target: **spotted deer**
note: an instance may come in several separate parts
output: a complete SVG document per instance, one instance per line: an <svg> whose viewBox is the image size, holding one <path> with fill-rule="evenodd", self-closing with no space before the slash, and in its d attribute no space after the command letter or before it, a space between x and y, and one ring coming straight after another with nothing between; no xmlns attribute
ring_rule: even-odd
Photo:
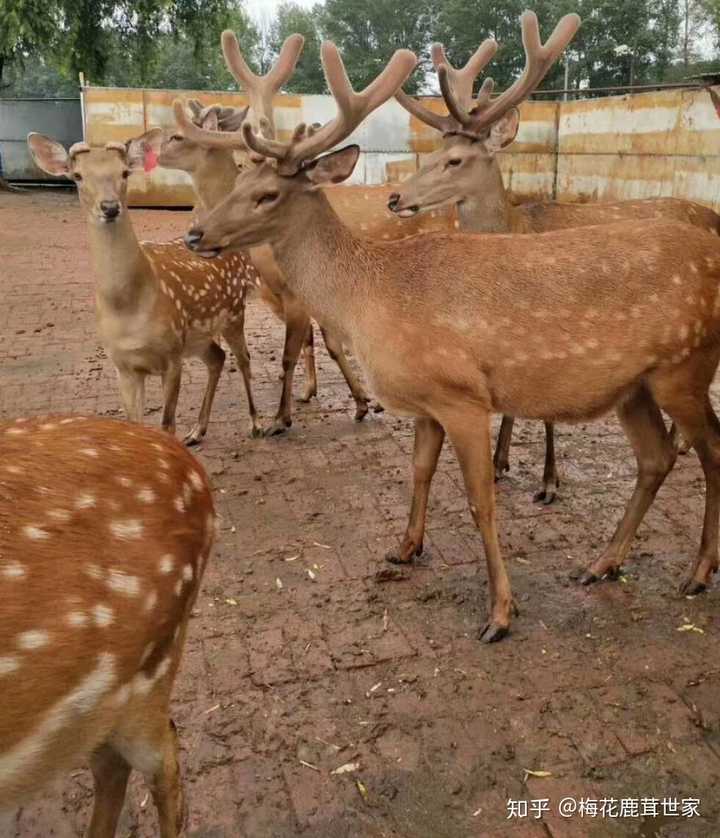
<svg viewBox="0 0 720 838"><path fill-rule="evenodd" d="M250 256L260 276L259 289L261 298L286 325L282 367L283 388L279 408L267 434L281 434L292 425L292 390L294 370L302 348L305 364L305 391L300 401L306 402L317 395L317 378L314 359L313 327L303 304L286 286L268 247L253 248ZM198 200L197 210L209 210L230 193L237 171L236 151L245 151L233 145L204 144L197 136L191 137L179 122L176 129L166 130L158 161L161 166L182 169L190 174ZM431 230L452 229L455 222L453 211L440 211L418 216L409 226L385 209L392 190L390 186L348 186L328 191L328 198L345 222L364 237L391 240ZM273 99L292 74L304 42L301 35L293 35L286 39L276 63L266 75L257 75L250 70L241 52L235 34L228 30L222 35L222 48L228 68L249 100L249 116L255 126L274 137L276 131ZM355 401L355 419L360 422L367 413L370 400L348 361L341 342L319 324L330 356L339 367ZM199 102L190 100L193 125L206 129L231 133L245 116L245 109L222 108L218 106L203 107Z"/></svg>
<svg viewBox="0 0 720 838"><path fill-rule="evenodd" d="M4 694L0 725L0 821L51 781L89 760L95 784L95 800L88 838L109 838L115 834L130 771L142 772L155 798L161 838L176 838L181 832L185 805L178 761L177 733L168 712L172 688L182 655L188 624L215 534L213 501L204 470L179 442L155 430L106 419L55 416L0 423L0 592L0 682Z"/></svg>
<svg viewBox="0 0 720 838"><path fill-rule="evenodd" d="M131 224L127 202L127 180L131 173L154 167L163 133L158 130L128 144L110 143L99 149L80 142L66 151L60 143L34 132L28 136L28 145L38 167L52 175L62 175L75 182L88 226L90 248L96 274L96 311L99 336L118 374L121 399L129 420L143 422L146 376L161 375L164 395L162 427L173 434L184 357L200 357L208 370L208 379L198 421L185 437L186 444L197 444L206 434L217 384L224 365L225 353L213 337L222 334L233 352L242 374L247 397L252 437L262 433L251 389L249 356L244 335L245 301L248 287L257 282L257 272L247 258L235 252L215 264L189 253L180 240L163 243L139 242Z"/></svg>
<svg viewBox="0 0 720 838"><path fill-rule="evenodd" d="M583 575L584 584L617 575L638 527L676 457L676 448L662 420L662 407L698 452L706 480L706 507L700 551L682 591L701 592L718 568L718 523L720 504L720 427L707 393L720 358L720 243L709 231L670 220L627 221L535 235L429 234L391 243L371 242L357 237L338 218L320 187L349 178L360 152L352 145L324 154L347 138L367 115L396 92L417 63L413 53L399 50L378 78L359 94L353 91L336 48L326 41L321 48L325 74L338 108L337 116L313 134L299 125L289 142L262 137L244 123L239 140L265 159L238 178L231 195L185 234L187 246L210 257L225 250L270 242L287 283L306 303L310 313L336 330L353 348L373 388L389 410L415 418L414 483L410 517L405 537L390 561L409 562L421 552L430 485L446 432L455 446L464 478L471 512L482 537L488 569L491 614L480 635L486 643L507 635L513 609L511 587L498 544L490 431L491 414L500 413L546 421L581 421L598 417L614 407L637 458L638 475L634 493L607 548Z"/></svg>
<svg viewBox="0 0 720 838"><path fill-rule="evenodd" d="M421 168L390 196L388 207L400 217L415 219L418 214L451 204L457 208L461 231L480 233L535 233L629 220L668 218L691 224L720 233L720 217L710 209L689 201L671 198L651 198L642 200L578 204L549 201L513 206L504 185L497 155L515 140L519 126L518 105L532 94L575 34L580 24L578 15L567 15L558 24L546 43L542 45L536 14L527 10L520 18L526 63L521 83L492 100L493 79L485 79L477 96L473 98L473 85L477 77L492 59L499 47L493 39L485 40L463 68L455 68L450 64L441 45L435 43L430 51L448 114L435 113L400 90L395 97L413 116L442 134L442 148L429 156ZM542 489L534 495L536 500L550 503L555 499L559 481L555 458L553 424L545 422L546 450ZM494 458L497 479L509 470L509 451L514 419L504 415Z"/></svg>

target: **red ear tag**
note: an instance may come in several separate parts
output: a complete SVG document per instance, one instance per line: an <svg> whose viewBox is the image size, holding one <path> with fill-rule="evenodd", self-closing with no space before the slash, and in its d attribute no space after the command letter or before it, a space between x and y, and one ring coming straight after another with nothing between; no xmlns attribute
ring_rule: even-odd
<svg viewBox="0 0 720 838"><path fill-rule="evenodd" d="M158 157L152 148L147 145L145 149L144 160L144 169L145 173L149 173L157 167L158 163Z"/></svg>

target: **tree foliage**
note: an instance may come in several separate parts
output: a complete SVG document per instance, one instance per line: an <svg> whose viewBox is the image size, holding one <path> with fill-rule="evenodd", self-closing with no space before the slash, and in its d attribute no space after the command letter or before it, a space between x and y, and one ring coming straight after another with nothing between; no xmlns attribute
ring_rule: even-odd
<svg viewBox="0 0 720 838"><path fill-rule="evenodd" d="M425 54L432 29L434 3L430 0L327 0L319 12L320 28L324 37L335 42L340 50L349 75L356 89L362 89L380 73L396 49L407 48L419 55ZM404 87L412 93L423 83L422 72L416 72Z"/></svg>
<svg viewBox="0 0 720 838"><path fill-rule="evenodd" d="M266 15L258 23L250 20L240 0L0 0L0 84L11 84L5 95L56 95L76 89L77 71L83 71L93 84L231 90L235 86L222 61L218 40L222 28L233 28L249 61L264 72L289 34L299 31L306 39L304 52L287 90L300 93L326 92L319 56L321 39L330 38L338 44L355 88L362 88L381 71L394 50L404 46L418 53L427 68L429 43L441 40L454 64L464 63L485 37L494 36L502 46L488 70L502 90L521 72L524 60L518 18L527 6L537 12L545 39L564 12L578 11L584 22L567 54L549 73L543 86L550 89L563 86L566 61L571 87L591 87L655 82L691 74L696 63L707 58L707 32L713 32L720 43L720 0L495 0L491 3L470 0L325 0L308 9L296 0L284 0L272 19ZM411 93L436 88L435 76L418 71L405 86Z"/></svg>
<svg viewBox="0 0 720 838"><path fill-rule="evenodd" d="M299 33L305 38L304 48L295 72L287 85L287 90L291 92L309 94L325 92L325 82L320 59L320 45L321 41L320 26L320 8L306 9L294 2L285 2L278 9L276 17L271 27L269 42L273 59L277 56L284 41L290 34Z"/></svg>

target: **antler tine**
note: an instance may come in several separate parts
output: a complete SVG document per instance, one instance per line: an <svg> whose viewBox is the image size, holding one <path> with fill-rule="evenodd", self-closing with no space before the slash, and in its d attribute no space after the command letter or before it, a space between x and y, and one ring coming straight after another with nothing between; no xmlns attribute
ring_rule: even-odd
<svg viewBox="0 0 720 838"><path fill-rule="evenodd" d="M451 86L462 107L469 111L472 106L472 90L474 81L495 55L498 49L498 43L492 38L488 38L480 44L478 48L462 68L454 68L450 63L447 58L442 44L436 43L431 48L431 55L434 67L439 72L440 65L446 67Z"/></svg>
<svg viewBox="0 0 720 838"><path fill-rule="evenodd" d="M449 67L445 64L440 64L437 69L438 78L442 95L449 112L455 123L464 128L470 126L473 121L471 114L465 109L461 103L460 99L456 94L451 85Z"/></svg>
<svg viewBox="0 0 720 838"><path fill-rule="evenodd" d="M276 94L289 79L293 73L303 49L305 38L301 35L296 33L291 35L284 41L278 57L272 68L265 76L268 85L272 90Z"/></svg>
<svg viewBox="0 0 720 838"><path fill-rule="evenodd" d="M444 116L429 110L402 90L398 91L395 98L410 113L425 124L443 133L450 132L458 127L458 119L448 101L448 97L458 101L457 112L461 108L464 114L472 108L472 89L474 80L495 55L498 46L494 39L490 38L485 40L462 68L453 68L447 58L442 44L436 43L431 46L431 59L439 76L441 67L446 68L449 84L448 89L453 89L446 94L443 90L443 96L451 116ZM485 106L486 100L481 103L478 99L478 104ZM464 119L470 119L468 114ZM487 90L484 84L483 91Z"/></svg>
<svg viewBox="0 0 720 838"><path fill-rule="evenodd" d="M494 88L494 80L491 78L485 78L481 87L475 100L473 111L486 108L489 105Z"/></svg>
<svg viewBox="0 0 720 838"><path fill-rule="evenodd" d="M575 35L581 23L580 17L576 14L565 15L557 24L552 34L544 45L541 41L537 17L534 12L526 11L521 15L522 38L526 56L526 63L523 72L510 88L484 109L475 111L471 125L467 126L475 133L482 131L500 118L505 113L525 100L539 84L557 59Z"/></svg>
<svg viewBox="0 0 720 838"><path fill-rule="evenodd" d="M244 134L240 131L213 131L201 128L189 117L185 109L184 101L177 99L173 103L173 110L176 121L186 137L205 147L222 148L237 150L245 148ZM248 108L245 107L241 127L245 125ZM240 119L241 110L237 115L237 119Z"/></svg>
<svg viewBox="0 0 720 838"><path fill-rule="evenodd" d="M313 134L305 137L288 149L287 163L297 165L331 148L349 136L366 116L394 95L417 65L417 58L411 51L404 49L397 50L379 76L360 92L355 92L350 83L343 63L336 46L332 42L326 41L322 45L321 52L324 71L328 86L338 106L338 114Z"/></svg>
<svg viewBox="0 0 720 838"><path fill-rule="evenodd" d="M395 95L396 100L412 115L425 124L443 133L445 133L455 127L452 118L435 113L424 106L417 100L408 95L404 90L399 89Z"/></svg>
<svg viewBox="0 0 720 838"><path fill-rule="evenodd" d="M297 33L289 36L283 44L276 62L265 75L257 75L250 69L241 52L237 38L231 30L226 30L222 33L221 41L223 53L227 67L239 85L249 97L254 119L258 121L262 117L268 120L270 138L275 135L272 104L272 98L291 77L304 46L304 37Z"/></svg>

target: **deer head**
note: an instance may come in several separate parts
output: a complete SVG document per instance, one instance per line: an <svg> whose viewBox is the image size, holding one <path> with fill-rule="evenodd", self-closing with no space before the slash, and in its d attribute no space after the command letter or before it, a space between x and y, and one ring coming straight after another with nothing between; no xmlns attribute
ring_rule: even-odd
<svg viewBox="0 0 720 838"><path fill-rule="evenodd" d="M181 102L175 102L175 115L186 136L215 147L248 148L253 152L255 167L239 176L231 194L185 236L187 247L212 256L227 247L240 248L276 240L288 224L288 214L302 197L328 184L341 182L351 175L359 155L359 148L355 144L328 154L323 154L348 137L366 116L390 98L407 78L417 64L417 57L409 50L397 50L380 75L359 94L353 90L335 44L323 42L321 53L326 80L338 107L338 114L332 120L316 130L299 124L288 143L257 134L249 122L243 123L240 134L204 131L191 123Z"/></svg>
<svg viewBox="0 0 720 838"><path fill-rule="evenodd" d="M169 129L163 129L162 140L158 157L158 164L163 167L181 170L191 174L202 170L207 161L208 150L184 135L180 126ZM191 118L194 124L203 129L215 131L238 131L248 112L248 108L235 108L216 105L205 107L197 100L189 100L188 105L192 114ZM145 140L152 131L137 138L140 141Z"/></svg>
<svg viewBox="0 0 720 838"><path fill-rule="evenodd" d="M162 129L154 129L144 135L125 144L113 142L106 144L104 148L91 148L87 143L76 143L67 150L58 142L38 133L29 133L27 140L32 157L39 168L51 175L63 176L76 183L80 202L90 221L101 224L114 222L127 207L127 182L131 173L139 171L149 172L157 165L159 152L162 141Z"/></svg>
<svg viewBox="0 0 720 838"><path fill-rule="evenodd" d="M476 99L472 96L473 81L495 54L498 45L491 39L485 40L463 68L457 69L451 66L440 43L432 46L432 58L439 80L442 94L449 113L445 116L434 113L400 90L395 98L414 116L443 134L443 147L431 155L417 173L403 183L402 190L390 196L388 207L403 218L446 202L463 203L470 195L482 196L494 193L503 186L495 155L514 141L519 127L518 105L531 95L576 33L581 19L574 13L562 18L545 44L541 42L537 17L534 12L526 11L520 18L526 61L525 70L509 89L493 100L493 80L488 78L484 81Z"/></svg>

